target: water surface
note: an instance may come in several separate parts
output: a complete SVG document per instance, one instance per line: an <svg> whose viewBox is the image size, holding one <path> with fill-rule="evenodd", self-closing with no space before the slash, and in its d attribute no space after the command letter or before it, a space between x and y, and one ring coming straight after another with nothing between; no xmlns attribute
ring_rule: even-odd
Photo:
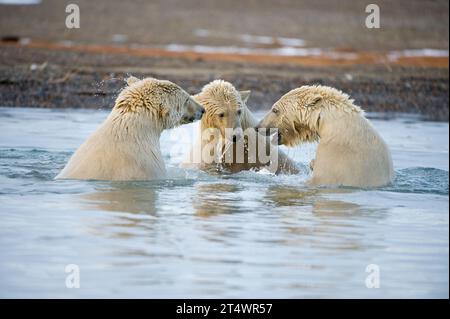
<svg viewBox="0 0 450 319"><path fill-rule="evenodd" d="M245 172L233 175L214 175L177 168L190 144L195 125L184 126L164 133L161 141L170 177L164 181L144 182L53 181L73 152L107 115L106 111L78 110L49 110L22 108L0 108L0 261L0 297L184 297L291 298L314 297L357 297L364 298L407 297L448 297L449 271L448 123L422 122L410 117L372 120L391 148L397 175L395 183L384 188L368 190L347 188L312 188L304 186L309 174L306 164L314 157L315 144L287 150L304 168L302 174L291 176L275 176L263 173ZM81 288L66 289L67 264L79 265ZM367 266L373 264L379 268L380 289L366 288Z"/></svg>

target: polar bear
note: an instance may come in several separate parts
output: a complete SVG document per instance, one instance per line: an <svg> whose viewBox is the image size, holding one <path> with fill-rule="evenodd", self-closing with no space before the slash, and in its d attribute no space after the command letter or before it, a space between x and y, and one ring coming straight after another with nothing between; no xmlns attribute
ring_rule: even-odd
<svg viewBox="0 0 450 319"><path fill-rule="evenodd" d="M127 81L128 86L119 93L112 111L103 123L78 149L73 155L65 167L55 179L63 179L124 180L147 180L165 178L166 171L159 143L160 135L164 129L169 129L181 124L188 123L201 118L204 108L191 98L189 94L177 85L168 81L149 78L140 80L131 76Z"/></svg>
<svg viewBox="0 0 450 319"><path fill-rule="evenodd" d="M337 185L359 187L376 187L388 184L394 179L393 163L390 152L386 144L365 117L361 108L355 105L348 95L334 88L319 85L315 86L303 86L287 93L273 105L271 110L261 121L258 126L258 130L262 131L261 128L278 128L278 144L293 146L303 142L319 141L316 156L312 163L313 175L310 181L311 185Z"/></svg>
<svg viewBox="0 0 450 319"><path fill-rule="evenodd" d="M216 80L204 86L200 93L192 97L205 108L205 113L200 122L200 130L197 139L186 160L181 165L182 167L197 168L205 170L217 170L217 164L226 171L233 173L254 168L259 169L265 167L277 173L299 173L296 164L275 146L271 145L254 130L258 122L247 106L246 103L250 95L250 91L238 91L231 83L221 80ZM270 154L277 158L273 161L267 157L262 162L259 150L260 144L270 148ZM217 158L212 159L205 155L207 146L214 150L218 145L220 150ZM219 136L215 136L213 130L217 132ZM227 134L227 130L232 131L232 134Z"/></svg>

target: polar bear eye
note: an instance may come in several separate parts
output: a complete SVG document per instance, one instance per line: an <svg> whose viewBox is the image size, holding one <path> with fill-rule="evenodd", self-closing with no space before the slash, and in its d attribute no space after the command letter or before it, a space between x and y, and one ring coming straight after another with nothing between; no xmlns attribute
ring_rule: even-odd
<svg viewBox="0 0 450 319"><path fill-rule="evenodd" d="M226 115L224 113L220 113L219 112L218 117L222 118Z"/></svg>
<svg viewBox="0 0 450 319"><path fill-rule="evenodd" d="M240 116L242 112L241 110L238 110L237 113L238 116Z"/></svg>
<svg viewBox="0 0 450 319"><path fill-rule="evenodd" d="M278 114L279 111L278 110L274 108L273 110L272 108L272 112L275 114Z"/></svg>

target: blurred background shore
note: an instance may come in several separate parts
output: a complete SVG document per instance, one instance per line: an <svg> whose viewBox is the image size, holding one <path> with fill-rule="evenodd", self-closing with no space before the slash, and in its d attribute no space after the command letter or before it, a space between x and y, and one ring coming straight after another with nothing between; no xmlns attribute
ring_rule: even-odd
<svg viewBox="0 0 450 319"><path fill-rule="evenodd" d="M414 113L425 119L449 121L448 74L449 22L447 1L377 1L381 15L381 29L368 29L365 24L367 1L319 1L287 0L279 1L195 0L173 1L116 1L0 0L0 105L66 108L111 108L117 92L124 86L123 78L130 74L140 77L150 76L168 79L175 82L194 95L203 85L217 78L230 81L239 89L253 91L249 106L254 109L268 109L281 95L294 88L306 84L321 84L334 86L350 94L366 111ZM67 29L65 23L67 15L65 8L70 3L76 3L80 9L80 29Z"/></svg>

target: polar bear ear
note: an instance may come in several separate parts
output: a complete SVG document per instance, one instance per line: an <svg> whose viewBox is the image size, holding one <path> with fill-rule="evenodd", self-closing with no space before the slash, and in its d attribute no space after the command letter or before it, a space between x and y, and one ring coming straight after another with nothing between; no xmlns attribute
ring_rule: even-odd
<svg viewBox="0 0 450 319"><path fill-rule="evenodd" d="M199 99L200 93L198 94L192 95L189 97L195 101L195 102L199 103Z"/></svg>
<svg viewBox="0 0 450 319"><path fill-rule="evenodd" d="M126 79L125 80L128 85L133 85L131 84L135 83L139 81L139 79L133 76L131 76Z"/></svg>
<svg viewBox="0 0 450 319"><path fill-rule="evenodd" d="M169 109L162 104L160 104L159 107L159 115L161 119L165 119L168 115L170 111L169 110Z"/></svg>
<svg viewBox="0 0 450 319"><path fill-rule="evenodd" d="M322 99L322 96L320 95L314 95L310 100L308 103L307 107L313 107L319 103Z"/></svg>
<svg viewBox="0 0 450 319"><path fill-rule="evenodd" d="M249 97L250 97L251 91L249 90L245 90L247 91L239 91L239 93L243 102L246 103Z"/></svg>

